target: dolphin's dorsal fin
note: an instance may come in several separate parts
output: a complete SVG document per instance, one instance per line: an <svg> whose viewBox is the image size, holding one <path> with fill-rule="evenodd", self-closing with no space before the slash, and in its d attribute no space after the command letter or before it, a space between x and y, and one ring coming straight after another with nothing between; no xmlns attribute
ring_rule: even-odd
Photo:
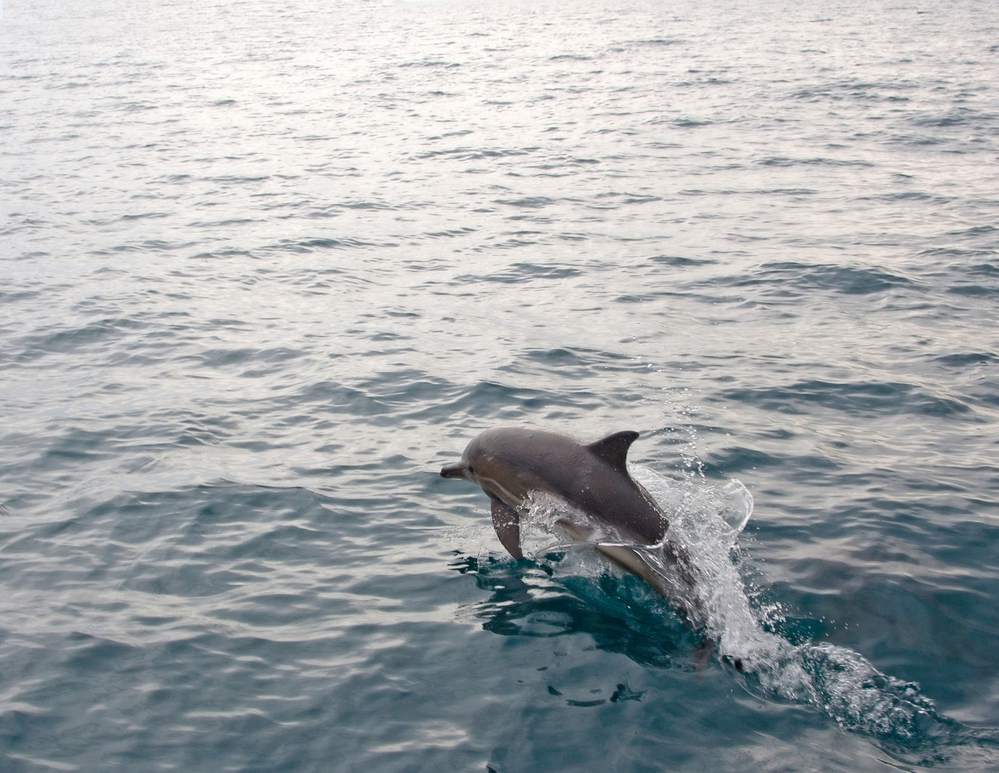
<svg viewBox="0 0 999 773"><path fill-rule="evenodd" d="M639 437L639 433L634 431L622 431L610 435L587 446L590 452L615 469L627 475L627 454L631 444Z"/></svg>

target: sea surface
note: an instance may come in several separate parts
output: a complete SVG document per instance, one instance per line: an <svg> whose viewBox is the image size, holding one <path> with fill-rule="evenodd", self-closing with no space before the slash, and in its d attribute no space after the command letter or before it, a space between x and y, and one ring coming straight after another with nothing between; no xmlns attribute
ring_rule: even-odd
<svg viewBox="0 0 999 773"><path fill-rule="evenodd" d="M0 771L366 771L570 772L999 770L999 6L992 0L670 1L5 0L0 21ZM629 460L700 567L698 592L711 615L695 632L644 584L548 533L540 509L527 521L523 562L501 549L479 488L438 475L482 429L526 423L592 441L621 429L641 432Z"/></svg>

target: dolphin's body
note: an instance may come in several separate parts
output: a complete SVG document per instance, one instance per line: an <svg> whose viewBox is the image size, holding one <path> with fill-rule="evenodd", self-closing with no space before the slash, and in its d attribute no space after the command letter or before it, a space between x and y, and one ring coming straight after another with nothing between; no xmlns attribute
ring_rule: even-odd
<svg viewBox="0 0 999 773"><path fill-rule="evenodd" d="M617 565L643 579L668 599L696 630L705 624L694 590L693 568L684 549L668 539L668 519L651 496L627 471L627 451L639 434L632 431L618 432L586 446L562 434L527 428L497 428L483 432L466 446L461 462L442 468L441 475L447 478L463 478L479 485L490 498L493 524L502 545L517 560L524 558L520 544L520 514L527 512L534 494L553 495L584 514L588 522L580 523L564 518L555 523L572 541L593 542L596 550Z"/></svg>

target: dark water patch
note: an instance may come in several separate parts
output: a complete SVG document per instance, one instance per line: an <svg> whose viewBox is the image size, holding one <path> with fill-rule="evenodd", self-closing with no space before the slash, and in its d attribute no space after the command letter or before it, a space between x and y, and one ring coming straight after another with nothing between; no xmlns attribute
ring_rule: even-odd
<svg viewBox="0 0 999 773"><path fill-rule="evenodd" d="M751 190L754 195L767 196L790 196L795 198L816 195L820 191L810 188L795 188L763 188ZM735 191L722 191L723 194L736 193Z"/></svg>
<svg viewBox="0 0 999 773"><path fill-rule="evenodd" d="M651 262L677 268L686 268L699 267L709 265L716 265L719 261L711 259L700 259L681 256L658 255L647 258Z"/></svg>
<svg viewBox="0 0 999 773"><path fill-rule="evenodd" d="M795 158L783 156L769 156L756 161L758 165L770 167L820 166L841 167L871 167L876 166L871 162L855 159L837 159L825 157Z"/></svg>
<svg viewBox="0 0 999 773"><path fill-rule="evenodd" d="M218 176L206 176L200 180L207 182L226 185L241 185L251 183L257 183L270 181L271 175L253 176L223 175Z"/></svg>
<svg viewBox="0 0 999 773"><path fill-rule="evenodd" d="M941 258L950 258L961 259L961 263L948 267L954 270L975 273L981 271L999 277L999 266L988 263L967 266L966 262L982 258L986 259L990 258L999 259L999 250L987 248L961 248L960 247L937 247L924 250L919 253L920 257Z"/></svg>
<svg viewBox="0 0 999 773"><path fill-rule="evenodd" d="M976 122L981 122L981 116L971 115L972 111L962 110L953 110L946 113L933 115L934 114L916 116L911 119L912 123L916 125L929 127L944 128L964 125L969 121L969 117Z"/></svg>
<svg viewBox="0 0 999 773"><path fill-rule="evenodd" d="M985 276L993 278L999 278L999 265L992 263L983 263L981 264L973 265L968 270L969 275L976 276L976 275ZM994 250L991 254L995 254Z"/></svg>
<svg viewBox="0 0 999 773"><path fill-rule="evenodd" d="M414 369L394 369L380 372L368 379L360 381L358 387L384 405L397 412L400 417L431 416L438 410L437 400L443 395L454 392L456 388L451 382L431 376L422 371Z"/></svg>
<svg viewBox="0 0 999 773"><path fill-rule="evenodd" d="M757 469L783 465L786 460L782 457L778 457L756 449L741 447L733 447L720 450L704 461L706 472L724 476Z"/></svg>
<svg viewBox="0 0 999 773"><path fill-rule="evenodd" d="M598 208L605 208L609 206L616 206L617 203L624 204L635 204L652 203L657 201L661 201L661 197L647 194L634 193L623 191L609 191L598 194L592 198L599 203ZM603 202L608 199L613 199L617 201L613 204L608 204Z"/></svg>
<svg viewBox="0 0 999 773"><path fill-rule="evenodd" d="M700 128L713 125L715 121L704 119L682 118L677 118L669 121L672 126L679 129L687 129Z"/></svg>
<svg viewBox="0 0 999 773"><path fill-rule="evenodd" d="M525 197L517 199L495 199L493 203L519 208L540 209L551 205L557 203L556 200L545 197L537 196L533 197Z"/></svg>
<svg viewBox="0 0 999 773"><path fill-rule="evenodd" d="M617 303L636 304L642 304L647 303L659 297L662 294L656 293L651 294L628 294L619 296L613 299Z"/></svg>
<svg viewBox="0 0 999 773"><path fill-rule="evenodd" d="M231 247L225 247L217 250L202 252L192 255L191 258L196 260L223 259L237 257L253 257L252 251Z"/></svg>
<svg viewBox="0 0 999 773"><path fill-rule="evenodd" d="M563 280L581 276L583 272L579 269L567 266L540 265L529 263L514 263L504 272L485 276L465 275L456 278L456 282L463 284L469 282L492 282L504 284L518 284L527 283L537 280Z"/></svg>
<svg viewBox="0 0 999 773"><path fill-rule="evenodd" d="M601 159L580 157L573 157L565 159L564 164L580 166L586 166L600 164L602 163Z"/></svg>
<svg viewBox="0 0 999 773"><path fill-rule="evenodd" d="M204 365L211 368L223 368L235 365L254 365L259 363L271 366L287 362L303 356L304 351L283 347L266 349L245 348L231 349L212 349L203 351L194 356Z"/></svg>
<svg viewBox="0 0 999 773"><path fill-rule="evenodd" d="M232 330L248 329L253 326L250 321L242 319L230 317L213 317L206 322L205 329L209 329L218 328Z"/></svg>
<svg viewBox="0 0 999 773"><path fill-rule="evenodd" d="M987 287L980 285L956 285L947 288L947 292L952 294L966 297L979 298L999 297L999 287Z"/></svg>
<svg viewBox="0 0 999 773"><path fill-rule="evenodd" d="M778 466L793 470L792 477L801 480L806 480L817 486L822 479L839 470L841 465L830 458L818 455L779 455L769 454L758 449L743 447L727 447L718 450L704 459L704 473L713 476L725 478L736 474Z"/></svg>
<svg viewBox="0 0 999 773"><path fill-rule="evenodd" d="M629 41L630 44L638 46L663 47L668 47L685 43L685 40L678 38L652 38L648 39Z"/></svg>
<svg viewBox="0 0 999 773"><path fill-rule="evenodd" d="M201 220L189 222L189 226L193 228L217 228L246 225L257 222L263 222L255 218L233 218L214 221L207 221Z"/></svg>
<svg viewBox="0 0 999 773"><path fill-rule="evenodd" d="M497 159L529 155L540 148L536 147L501 149L490 148L481 149L466 147L424 152L415 157L419 160L426 160L440 157L451 158L455 160L466 161Z"/></svg>
<svg viewBox="0 0 999 773"><path fill-rule="evenodd" d="M260 248L265 252L286 252L302 254L325 250L330 250L363 248L379 246L375 243L353 238L330 238L315 237L302 239L284 239L275 244Z"/></svg>
<svg viewBox="0 0 999 773"><path fill-rule="evenodd" d="M327 219L337 217L341 215L340 208L334 205L324 207L320 207L313 209L304 216L311 219Z"/></svg>
<svg viewBox="0 0 999 773"><path fill-rule="evenodd" d="M980 385L983 389L970 390L970 394L986 406L999 406L999 380L993 381L985 381Z"/></svg>
<svg viewBox="0 0 999 773"><path fill-rule="evenodd" d="M541 243L540 241L531 239L515 238L511 238L496 242L490 245L491 249L502 250L518 249L522 248L535 246ZM534 223L545 224L551 222L549 219L523 216L517 217L510 217L509 220L528 220ZM525 231L523 234L534 233Z"/></svg>
<svg viewBox="0 0 999 773"><path fill-rule="evenodd" d="M886 292L898 288L918 288L918 284L910 278L878 269L851 266L820 264L807 264L792 262L763 264L756 272L724 281L736 287L743 287L763 285L784 292L792 290L808 292L816 290L830 291L850 295L863 295Z"/></svg>
<svg viewBox="0 0 999 773"><path fill-rule="evenodd" d="M718 293L712 294L678 290L654 292L640 294L626 294L614 298L612 302L627 304L642 304L653 303L664 298L674 298L692 301L716 307L722 304L746 304L746 298L739 295L723 295ZM724 318L716 316L710 321L714 325L738 323L738 319L731 317ZM691 283L695 285L700 285L700 283Z"/></svg>
<svg viewBox="0 0 999 773"><path fill-rule="evenodd" d="M333 381L323 381L301 388L296 392L277 399L277 405L292 408L296 406L311 405L311 411L319 415L328 414L375 417L393 413L393 408L381 400L358 388Z"/></svg>
<svg viewBox="0 0 999 773"><path fill-rule="evenodd" d="M160 108L160 105L151 102L143 101L130 101L122 104L121 109L127 112L141 112L155 110Z"/></svg>
<svg viewBox="0 0 999 773"><path fill-rule="evenodd" d="M370 722L375 734L367 733L364 743L392 740L383 718L401 710L405 717L416 717L413 691L376 672L377 656L371 651L350 666L329 658L329 642L356 651L358 638L348 633L313 640L305 636L271 639L271 630L237 631L237 626L220 622L218 631L199 635L181 632L136 644L122 644L109 635L50 634L34 639L41 651L35 661L61 677L35 678L23 692L17 710L0 714L0 728L8 755L46 763L20 767L16 759L11 770L97 768L111 764L130 769L146 769L151 758L166 766L208 771L190 749L193 745L247 771L314 769L311 753L329 760L344 751L344 736L331 739L323 717ZM427 641L444 632L423 624L407 623L381 626L365 625L357 632L370 642ZM446 682L446 672L416 646L406 646L406 659L392 664L394 674L418 668L434 680ZM447 769L448 758L438 750L435 758L428 758L426 751L409 751L405 760L419 759L421 769ZM44 741L53 734L62 739L56 749ZM40 711L32 707L54 702L54 711ZM162 715L160 722L140 722L149 715ZM188 667L200 673L198 680L190 680ZM370 769L390 770L383 764ZM370 751L372 762L380 756Z"/></svg>
<svg viewBox="0 0 999 773"><path fill-rule="evenodd" d="M932 147L945 144L949 139L929 135L901 133L891 135L890 141L896 144L916 148Z"/></svg>
<svg viewBox="0 0 999 773"><path fill-rule="evenodd" d="M128 222L127 221L151 219L159 219L169 217L170 213L164 212L151 212L121 215L120 220Z"/></svg>
<svg viewBox="0 0 999 773"><path fill-rule="evenodd" d="M397 341L412 340L412 336L407 336L396 333L388 332L378 332L368 337L368 339L374 342Z"/></svg>
<svg viewBox="0 0 999 773"><path fill-rule="evenodd" d="M48 441L44 449L31 463L31 468L40 472L51 472L57 470L71 468L81 464L92 465L100 465L115 457L118 451L116 447L119 436L115 432L89 430L79 427L70 427Z"/></svg>
<svg viewBox="0 0 999 773"><path fill-rule="evenodd" d="M481 622L483 629L503 637L553 638L583 634L590 636L598 649L625 655L634 662L656 668L688 667L697 644L696 636L669 610L669 606L654 597L638 578L605 574L593 579L576 577L554 578L550 567L544 564L528 568L523 563L456 554L449 567L463 575L474 577L479 588L490 593L490 598L475 604L475 615ZM561 556L550 556L558 564Z"/></svg>
<svg viewBox="0 0 999 773"><path fill-rule="evenodd" d="M499 371L516 375L522 375L527 372L556 373L559 378L574 381L586 380L593 377L594 370L609 371L628 368L627 364L620 362L612 355L600 352L559 348L548 350L530 350L525 352L513 363L500 367Z"/></svg>
<svg viewBox="0 0 999 773"><path fill-rule="evenodd" d="M964 228L946 232L948 236L961 237L978 237L983 236L993 238L999 233L999 227L991 225L981 225L968 228ZM995 247L993 243L988 247L994 251Z"/></svg>
<svg viewBox="0 0 999 773"><path fill-rule="evenodd" d="M606 703L605 697L593 700L580 700L566 699L566 703L570 706L584 708L595 707Z"/></svg>
<svg viewBox="0 0 999 773"><path fill-rule="evenodd" d="M117 412L111 403L102 419L106 427L92 430L86 425L63 426L48 435L25 437L25 446L38 450L23 456L5 472L15 478L21 469L53 473L65 470L100 467L105 471L121 466L134 468L144 466L172 447L184 447L214 445L238 433L238 424L229 417L190 412L179 412L173 409L153 410L147 415ZM123 391L111 383L103 391L111 396Z"/></svg>
<svg viewBox="0 0 999 773"><path fill-rule="evenodd" d="M818 380L806 380L782 387L725 389L719 395L720 399L749 404L763 410L794 415L808 415L814 410L808 406L816 405L856 416L875 417L910 414L954 419L961 416L970 419L974 417L972 409L965 403L957 399L935 395L918 386L901 382L863 382L841 383Z"/></svg>
<svg viewBox="0 0 999 773"><path fill-rule="evenodd" d="M179 411L171 408L160 411L156 411L151 414L150 421L123 428L116 433L116 438L123 442L123 446L131 451L143 450L151 452L156 449L156 444L173 442L186 447L216 445L239 435L240 427L238 420L229 416L213 414L190 410ZM133 441L140 438L148 438L150 442L144 446L137 446Z"/></svg>
<svg viewBox="0 0 999 773"><path fill-rule="evenodd" d="M531 416L533 421L541 422L559 418L562 414L554 415L550 413L570 410L575 413L594 409L602 403L597 395L589 391L566 393L547 391L503 384L490 381L481 381L469 386L457 388L453 387L441 396L436 409L440 415L446 415L459 424L483 427L492 422L524 423L524 416Z"/></svg>
<svg viewBox="0 0 999 773"><path fill-rule="evenodd" d="M48 332L30 334L19 338L12 342L19 350L12 360L21 363L33 362L45 356L74 354L96 350L106 350L111 343L134 331L142 330L148 326L146 322L134 319L123 318L115 319L107 318L70 329L59 329Z"/></svg>
<svg viewBox="0 0 999 773"><path fill-rule="evenodd" d="M98 541L103 540L143 552L147 557L143 571L135 576L134 586L141 586L152 576L170 579L171 595L194 596L211 595L250 579L265 585L269 576L267 561L309 565L326 554L332 535L324 525L331 522L331 506L337 513L337 522L346 527L350 519L336 501L302 488L273 488L220 482L176 491L123 493L85 510L74 521L76 534ZM103 557L116 564L110 570L129 574L128 556L113 549Z"/></svg>
<svg viewBox="0 0 999 773"><path fill-rule="evenodd" d="M115 641L101 638L81 633L73 633L68 637L70 644L66 649L63 664L70 671L83 671L100 670L114 663L114 668L128 667L130 658L137 658L140 654L139 648Z"/></svg>
<svg viewBox="0 0 999 773"><path fill-rule="evenodd" d="M400 68L442 68L446 69L457 68L462 64L455 62L449 62L444 60L428 59L422 60L402 63L397 66Z"/></svg>
<svg viewBox="0 0 999 773"><path fill-rule="evenodd" d="M924 202L931 202L939 206L943 206L951 202L952 198L932 194L920 191L904 191L900 192L893 192L881 194L874 196L867 196L859 197L857 201L874 201L897 202L905 201Z"/></svg>
<svg viewBox="0 0 999 773"><path fill-rule="evenodd" d="M452 238L464 236L476 232L478 229L470 227L464 227L462 228L431 232L427 233L426 236L432 238Z"/></svg>
<svg viewBox="0 0 999 773"><path fill-rule="evenodd" d="M894 92L917 91L921 84L911 81L893 80L881 82L848 81L814 84L806 88L794 91L789 94L789 98L815 102L825 100L835 101L854 100L865 102L887 102L908 101L908 97ZM883 92L889 92L886 96Z"/></svg>
<svg viewBox="0 0 999 773"><path fill-rule="evenodd" d="M140 242L135 242L116 245L112 247L106 247L93 250L89 254L96 256L113 256L132 253L158 253L190 248L195 242L187 241L170 242L158 239L147 239Z"/></svg>
<svg viewBox="0 0 999 773"><path fill-rule="evenodd" d="M33 290L17 290L13 291L0 291L0 304L5 304L33 300L42 295L41 291Z"/></svg>

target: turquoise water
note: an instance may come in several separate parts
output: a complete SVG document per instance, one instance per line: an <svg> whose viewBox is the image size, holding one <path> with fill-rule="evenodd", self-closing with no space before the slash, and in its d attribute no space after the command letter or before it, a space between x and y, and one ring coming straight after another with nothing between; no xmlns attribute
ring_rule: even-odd
<svg viewBox="0 0 999 773"><path fill-rule="evenodd" d="M985 0L946 3L432 2L5 0L0 31L0 770L158 771L804 771L984 770L999 767L999 9ZM591 552L553 547L538 517L523 563L501 550L481 490L438 474L480 430L505 423L542 425L590 441L624 428L641 432L629 458L700 563L712 620L705 637L690 630L640 581L602 565Z"/></svg>

